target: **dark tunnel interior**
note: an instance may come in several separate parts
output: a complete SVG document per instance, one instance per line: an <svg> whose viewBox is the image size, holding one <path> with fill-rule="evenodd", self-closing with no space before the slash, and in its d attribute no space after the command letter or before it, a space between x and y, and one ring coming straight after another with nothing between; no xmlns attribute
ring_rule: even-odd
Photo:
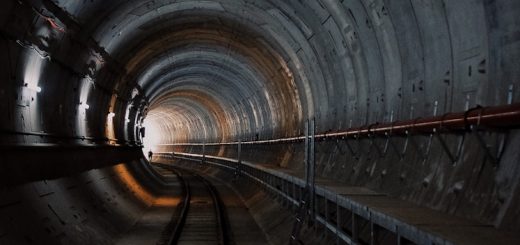
<svg viewBox="0 0 520 245"><path fill-rule="evenodd" d="M0 226L0 244L520 244L520 56L520 0L72 0L6 0L0 3Z"/></svg>

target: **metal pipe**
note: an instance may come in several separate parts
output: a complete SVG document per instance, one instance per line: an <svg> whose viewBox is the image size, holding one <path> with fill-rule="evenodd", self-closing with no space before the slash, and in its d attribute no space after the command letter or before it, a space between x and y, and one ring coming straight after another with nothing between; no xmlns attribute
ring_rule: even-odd
<svg viewBox="0 0 520 245"><path fill-rule="evenodd" d="M470 130L470 126L474 125L478 129L510 129L520 127L520 103L515 104L489 107L476 107L463 112L453 113L449 113L439 116L406 120L380 124L378 123L352 128L340 132L319 134L315 135L315 139L356 137L381 136L415 134L429 134L437 132L465 132ZM241 144L267 144L291 142L304 142L305 136L294 137L266 140L241 142ZM159 144L163 146L193 146L202 145L199 143L176 143L172 144ZM206 146L233 145L239 144L237 142L224 142L220 143L206 143Z"/></svg>
<svg viewBox="0 0 520 245"><path fill-rule="evenodd" d="M439 116L424 118L418 118L411 120L399 121L391 123L381 124L375 124L352 129L342 132L334 133L327 135L321 135L318 137L325 137L359 135L363 136L392 134L393 135L403 135L407 133L415 134L439 132L443 132L464 131L469 130L469 125L475 125L478 127L495 128L514 128L520 126L520 104L491 107L477 107L464 112L454 113L449 113Z"/></svg>

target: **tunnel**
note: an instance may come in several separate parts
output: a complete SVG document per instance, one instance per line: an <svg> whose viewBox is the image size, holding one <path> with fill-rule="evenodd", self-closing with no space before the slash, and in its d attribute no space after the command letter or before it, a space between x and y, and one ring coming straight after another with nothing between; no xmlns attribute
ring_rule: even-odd
<svg viewBox="0 0 520 245"><path fill-rule="evenodd" d="M407 244L520 244L520 8L519 0L76 0L4 0L0 5L0 226L0 244Z"/></svg>

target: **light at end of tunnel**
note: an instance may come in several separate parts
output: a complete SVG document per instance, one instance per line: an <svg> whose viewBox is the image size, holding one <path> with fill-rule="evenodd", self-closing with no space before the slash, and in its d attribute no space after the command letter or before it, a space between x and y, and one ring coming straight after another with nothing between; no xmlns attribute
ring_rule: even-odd
<svg viewBox="0 0 520 245"><path fill-rule="evenodd" d="M149 151L158 151L157 146L162 143L163 135L166 132L162 132L158 122L154 120L147 120L145 119L142 125L146 130L146 134L143 134L143 142L144 148L143 146L143 151L145 154L146 157L148 152Z"/></svg>

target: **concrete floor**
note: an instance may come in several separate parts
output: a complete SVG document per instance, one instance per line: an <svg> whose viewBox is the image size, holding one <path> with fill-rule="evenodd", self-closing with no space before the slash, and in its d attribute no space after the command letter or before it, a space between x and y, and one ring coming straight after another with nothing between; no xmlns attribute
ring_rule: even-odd
<svg viewBox="0 0 520 245"><path fill-rule="evenodd" d="M214 185L219 193L221 198L225 205L230 225L230 232L235 244L269 244L264 233L255 221L248 209L238 195L230 188L228 186L217 180L208 178Z"/></svg>
<svg viewBox="0 0 520 245"><path fill-rule="evenodd" d="M155 245L160 239L163 231L165 227L170 221L173 213L175 209L175 206L168 206L156 205L154 204L144 213L136 224L114 244L121 245Z"/></svg>

